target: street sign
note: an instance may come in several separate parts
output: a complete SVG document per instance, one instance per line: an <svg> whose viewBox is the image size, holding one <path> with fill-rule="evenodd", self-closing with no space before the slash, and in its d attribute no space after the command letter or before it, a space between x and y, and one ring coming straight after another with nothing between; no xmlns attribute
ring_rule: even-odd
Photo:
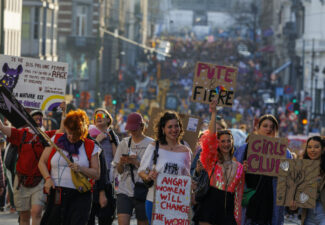
<svg viewBox="0 0 325 225"><path fill-rule="evenodd" d="M288 102L290 103L287 103L286 108L289 112L293 112L294 108L294 104L292 102Z"/></svg>
<svg viewBox="0 0 325 225"><path fill-rule="evenodd" d="M292 112L290 113L288 119L289 117L289 120L293 122L297 120L298 117L297 116L295 113Z"/></svg>

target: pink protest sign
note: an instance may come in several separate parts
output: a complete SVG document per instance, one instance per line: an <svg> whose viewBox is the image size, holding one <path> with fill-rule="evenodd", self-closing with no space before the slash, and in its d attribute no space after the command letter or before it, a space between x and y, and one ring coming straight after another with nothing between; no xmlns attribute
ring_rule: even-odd
<svg viewBox="0 0 325 225"><path fill-rule="evenodd" d="M155 197L153 210L152 217L152 225L160 225L171 224L169 225L178 224L189 225L190 223L189 212L190 214L191 190L191 177L187 176L177 176L165 174L159 174L157 178L155 189Z"/></svg>
<svg viewBox="0 0 325 225"><path fill-rule="evenodd" d="M260 174L264 175L273 176L278 176L281 159L286 159L286 153L288 142L286 138L276 138L259 135L252 134L249 136L248 145L247 159L248 167L248 173Z"/></svg>
<svg viewBox="0 0 325 225"><path fill-rule="evenodd" d="M237 68L228 66L220 66L212 64L200 62L197 62L194 75L191 101L209 104L213 100L217 100L217 105L222 106L231 107L233 104L236 83L237 73Z"/></svg>

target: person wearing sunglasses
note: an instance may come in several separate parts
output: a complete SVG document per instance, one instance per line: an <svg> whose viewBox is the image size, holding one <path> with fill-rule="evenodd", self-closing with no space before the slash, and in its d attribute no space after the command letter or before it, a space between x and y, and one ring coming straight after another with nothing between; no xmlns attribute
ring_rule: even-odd
<svg viewBox="0 0 325 225"><path fill-rule="evenodd" d="M99 180L95 183L93 195L93 203L91 213L89 218L88 225L95 225L95 216L97 216L99 225L111 225L114 219L115 209L115 202L113 188L112 184L113 178L111 167L111 163L114 157L117 147L119 143L119 138L111 128L113 122L113 118L107 110L103 108L97 108L94 113L94 125L90 125L89 130L89 135L101 146L102 150L100 156L101 176Z"/></svg>
<svg viewBox="0 0 325 225"><path fill-rule="evenodd" d="M241 225L241 202L244 186L244 172L242 164L233 160L234 146L234 140L230 130L216 130L216 100L210 103L211 118L209 126L209 130L205 132L201 139L202 152L200 158L203 167L207 173L209 179L207 180L209 187L206 193L196 193L201 195L198 208L192 220L201 225L207 225L211 224L220 225Z"/></svg>

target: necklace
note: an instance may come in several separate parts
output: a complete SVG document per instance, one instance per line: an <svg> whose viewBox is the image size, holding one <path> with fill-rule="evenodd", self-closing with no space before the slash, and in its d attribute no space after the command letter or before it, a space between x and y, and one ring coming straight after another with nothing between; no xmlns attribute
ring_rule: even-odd
<svg viewBox="0 0 325 225"><path fill-rule="evenodd" d="M227 203L227 190L229 183L230 179L232 176L233 164L231 160L227 161L226 161L223 163L224 173L225 191L225 212L227 215L227 209L226 211ZM229 162L231 163L229 167Z"/></svg>

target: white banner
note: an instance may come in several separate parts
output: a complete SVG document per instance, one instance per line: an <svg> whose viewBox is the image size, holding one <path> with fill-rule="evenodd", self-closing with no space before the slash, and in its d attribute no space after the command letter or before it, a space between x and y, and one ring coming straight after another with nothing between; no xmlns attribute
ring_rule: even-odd
<svg viewBox="0 0 325 225"><path fill-rule="evenodd" d="M165 174L159 174L157 178L157 182L155 188L155 197L153 210L152 217L152 225L163 225L168 224L172 225L176 224L189 225L190 221L189 217L191 200L191 177L187 176L177 176Z"/></svg>
<svg viewBox="0 0 325 225"><path fill-rule="evenodd" d="M2 72L0 79L0 83L5 86L16 95L15 96L22 105L26 108L34 108L49 111L58 106L64 100L68 71L68 64L66 63L46 61L32 58L21 57L2 55L0 55L0 68Z"/></svg>

